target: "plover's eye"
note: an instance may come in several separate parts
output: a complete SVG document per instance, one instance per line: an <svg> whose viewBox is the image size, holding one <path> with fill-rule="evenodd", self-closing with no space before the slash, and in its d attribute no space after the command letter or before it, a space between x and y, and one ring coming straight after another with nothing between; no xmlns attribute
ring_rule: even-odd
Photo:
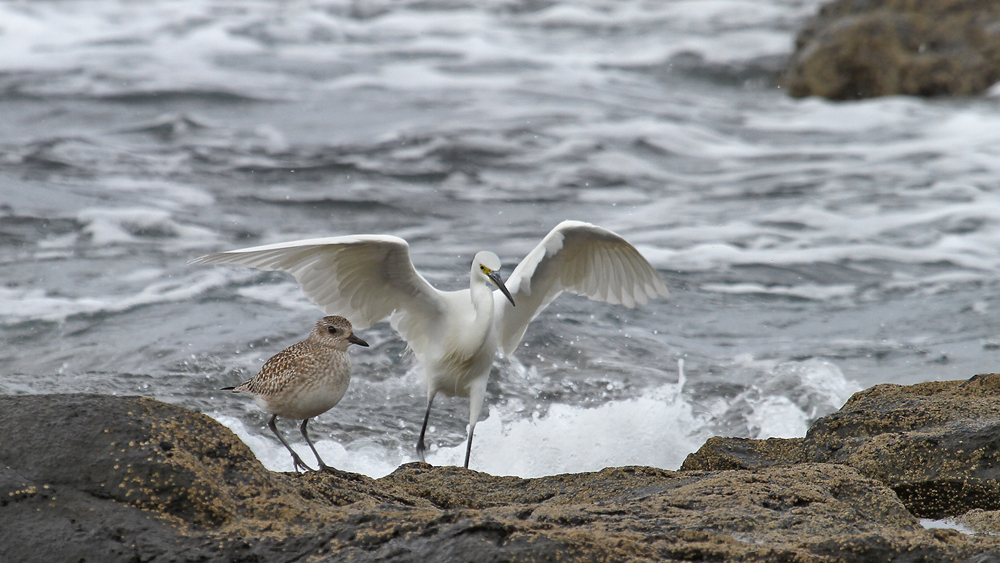
<svg viewBox="0 0 1000 563"><path fill-rule="evenodd" d="M328 326L328 332L331 334L337 334L337 328L332 326Z"/></svg>

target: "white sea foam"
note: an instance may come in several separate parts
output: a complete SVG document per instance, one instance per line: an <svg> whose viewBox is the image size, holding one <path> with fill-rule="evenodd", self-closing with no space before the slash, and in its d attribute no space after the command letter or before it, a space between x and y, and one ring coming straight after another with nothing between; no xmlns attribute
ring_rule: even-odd
<svg viewBox="0 0 1000 563"><path fill-rule="evenodd" d="M845 104L814 97L797 100L785 100L776 108L770 108L769 112L749 112L746 123L749 128L773 131L848 133L861 133L874 130L883 130L887 127L899 126L909 121L915 121L926 117L926 104L912 98L892 97L858 101L851 104Z"/></svg>
<svg viewBox="0 0 1000 563"><path fill-rule="evenodd" d="M948 263L972 272L1000 272L1000 196L967 187L957 193L954 188L935 192L943 195L939 200L919 199L922 209L887 210L871 207L836 211L810 204L802 204L779 211L757 214L754 218L739 217L721 224L685 225L644 234L643 240L671 241L677 248L642 245L643 253L657 266L671 270L694 271L712 270L728 266L753 264L782 265L876 261L904 264L925 264Z"/></svg>
<svg viewBox="0 0 1000 563"><path fill-rule="evenodd" d="M741 429L737 433L746 437L761 439L774 437L787 438L804 436L811 422L840 408L852 394L861 389L856 383L847 379L836 364L821 358L777 363L745 356L736 359L732 367L732 380L747 382L748 388L730 400L711 398L707 407L712 425L726 430Z"/></svg>
<svg viewBox="0 0 1000 563"><path fill-rule="evenodd" d="M971 270L1000 271L1000 255L967 238L944 236L936 243L920 248L913 248L868 243L848 244L833 244L826 246L797 248L786 246L774 248L748 249L733 244L715 243L700 244L678 251L651 250L646 256L655 264L666 269L688 271L704 271L731 265L763 264L768 265L784 265L851 262L874 260L907 264L951 263Z"/></svg>
<svg viewBox="0 0 1000 563"><path fill-rule="evenodd" d="M525 417L509 405L490 406L491 415L477 424L470 466L492 474L533 477L571 472L596 471L608 466L644 465L676 470L688 454L697 450L709 435L713 416L741 416L755 438L804 436L810 421L839 407L856 389L831 362L814 359L774 366L762 373L752 387L719 412L700 415L684 391L683 370L680 381L651 389L638 398L610 402L592 409L559 404L552 405L546 414ZM390 473L399 464L416 460L410 443L403 440L388 448L369 439L343 444L313 436L317 448L327 463L342 469L377 477ZM238 419L223 415L214 416L244 440L267 469L291 472L293 463L282 445L249 431ZM464 442L448 447L429 446L427 461L435 465L462 465L466 447ZM297 449L305 460L312 459L304 443Z"/></svg>
<svg viewBox="0 0 1000 563"><path fill-rule="evenodd" d="M966 526L951 518L939 519L920 518L919 523L926 529L950 529L968 535L976 535L976 531Z"/></svg>
<svg viewBox="0 0 1000 563"><path fill-rule="evenodd" d="M74 315L121 312L143 305L182 301L194 298L212 288L221 286L230 278L217 271L200 271L189 276L150 283L130 295L75 296L54 294L39 287L0 287L0 324L10 324L32 320L60 322ZM142 272L141 278L152 279L164 277L164 271L158 271L159 276L153 277L154 270Z"/></svg>
<svg viewBox="0 0 1000 563"><path fill-rule="evenodd" d="M388 452L364 441L353 442L346 447L330 439L317 439L316 432L312 431L311 436L324 462L339 469L367 475L373 477L382 477L392 472L400 464L411 460L405 459L397 453ZM216 420L234 432L251 450L264 467L273 471L291 472L295 470L291 457L281 444L260 434L250 431L242 421L234 417L223 415L214 415ZM289 430L286 425L281 429L287 433L286 439L308 466L315 468L316 464L314 457L296 429Z"/></svg>
<svg viewBox="0 0 1000 563"><path fill-rule="evenodd" d="M738 294L755 294L789 296L798 297L806 299L827 300L850 296L858 289L852 284L827 285L807 284L795 286L766 286L756 283L714 284L704 284L700 287L706 291L721 293Z"/></svg>
<svg viewBox="0 0 1000 563"><path fill-rule="evenodd" d="M645 465L673 469L678 468L685 456L702 444L697 434L704 424L693 412L690 404L678 391L678 385L667 385L650 391L641 398L611 402L596 408L582 408L553 404L546 415L502 423L503 416L493 416L477 424L471 463L477 468L493 474L529 477L569 472L594 471L610 466ZM432 450L427 460L431 463L445 465L460 465L465 456L465 444Z"/></svg>
<svg viewBox="0 0 1000 563"><path fill-rule="evenodd" d="M802 437L808 428L808 418L805 412L787 397L783 396L768 396L753 405L752 411L747 418L748 425L757 431L753 437L758 439Z"/></svg>
<svg viewBox="0 0 1000 563"><path fill-rule="evenodd" d="M316 310L316 305L306 298L300 286L295 281L288 281L284 283L263 285L253 285L237 288L237 294L247 298L265 302L274 303L286 309L293 310Z"/></svg>
<svg viewBox="0 0 1000 563"><path fill-rule="evenodd" d="M760 2L719 1L683 1L647 4L616 2L587 5L558 3L536 13L522 18L524 24L563 29L568 28L618 30L661 30L665 33L656 34L657 63L679 52L694 52L713 62L728 62L787 52L791 44L785 22L803 17L811 12L812 7L805 2L793 7ZM642 63L644 58L636 58L635 53L642 53L643 34L633 33L618 38L628 45L613 55L619 63Z"/></svg>
<svg viewBox="0 0 1000 563"><path fill-rule="evenodd" d="M244 1L239 12L228 10L221 17L216 3L153 1L139 8L128 4L82 0L71 5L40 1L28 4L0 4L0 71L66 71L57 80L26 83L24 88L43 93L110 95L121 93L195 90L238 91L253 96L296 96L294 71L303 60L313 65L339 63L343 70L330 84L335 87L357 87L364 84L400 89L453 88L463 84L491 89L518 86L520 78L508 78L509 73L490 73L489 77L448 71L414 56L398 64L386 61L399 52L424 53L430 60L444 56L469 69L512 61L510 68L522 68L525 76L558 75L560 83L599 83L604 80L598 67L610 65L659 64L678 53L695 53L712 62L729 62L789 52L792 38L790 21L802 19L814 10L814 2L777 3L724 1L653 4L633 2L556 3L541 10L512 14L503 2L451 7L443 18L440 11L397 5L372 8L368 18L355 18L356 4L302 0L281 3ZM227 61L250 55L262 60L290 62L286 64L233 65ZM572 32L577 41L554 41L537 28ZM594 30L611 30L618 48L608 49L607 35ZM350 64L375 58L380 64ZM525 27L537 30L525 35Z"/></svg>
<svg viewBox="0 0 1000 563"><path fill-rule="evenodd" d="M101 246L128 243L135 243L150 237L169 240L168 244L160 244L176 251L203 247L217 239L217 233L202 227L183 224L175 220L170 212L164 209L144 208L94 208L82 210L77 214L77 219L84 224L83 232L90 236L90 243L95 246Z"/></svg>
<svg viewBox="0 0 1000 563"><path fill-rule="evenodd" d="M698 448L703 440L696 435L705 423L692 413L691 405L679 394L677 385L666 385L636 399L613 402L592 409L553 404L546 415L503 422L511 413L504 413L502 407L490 407L494 414L480 422L476 428L471 464L475 469L498 475L514 475L532 477L568 472L595 471L609 466L644 465L676 469L687 454ZM415 460L411 445L389 450L364 440L345 445L314 437L317 448L327 463L341 469L363 473L375 477L386 475L401 463ZM236 419L218 415L218 420L231 429L247 443L265 466L273 470L292 471L291 458L281 445L252 434ZM464 442L452 447L430 446L426 461L435 465L462 465L466 447Z"/></svg>
<svg viewBox="0 0 1000 563"><path fill-rule="evenodd" d="M193 186L171 182L163 181L140 179L132 177L110 177L102 180L102 187L112 192L119 194L125 193L136 194L151 208L177 210L193 206L206 207L215 203L215 198L206 190Z"/></svg>
<svg viewBox="0 0 1000 563"><path fill-rule="evenodd" d="M69 92L98 95L126 92L210 88L224 89L245 82L246 73L233 73L211 61L213 54L256 52L259 46L230 31L212 13L212 2L156 2L141 9L121 3L85 1L71 6L44 2L19 6L0 4L0 62L0 69L8 71L52 71L81 70L63 76L55 83L35 83L29 87L38 92L65 94ZM191 21L202 21L208 25L192 26ZM274 81L258 76L263 84Z"/></svg>

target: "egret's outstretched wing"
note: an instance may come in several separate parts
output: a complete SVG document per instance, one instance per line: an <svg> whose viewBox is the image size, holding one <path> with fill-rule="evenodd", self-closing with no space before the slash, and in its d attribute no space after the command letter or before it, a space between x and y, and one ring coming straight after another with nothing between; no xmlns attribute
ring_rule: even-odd
<svg viewBox="0 0 1000 563"><path fill-rule="evenodd" d="M505 354L509 354L516 348L531 320L564 290L601 301L633 307L636 303L645 304L649 298L668 295L668 291L660 275L638 251L622 237L610 231L588 223L573 221L564 221L555 227L518 265L505 283L517 306L512 307L498 291L494 301L501 304L503 313L500 322L500 341Z"/></svg>
<svg viewBox="0 0 1000 563"><path fill-rule="evenodd" d="M438 292L414 269L406 241L397 237L381 235L355 235L302 240L209 254L192 260L191 264L240 264L264 270L281 270L291 273L300 284L306 296L326 313L344 316L358 329L363 329L393 314L393 326L418 354L426 349L428 335L434 334L443 314L443 305Z"/></svg>

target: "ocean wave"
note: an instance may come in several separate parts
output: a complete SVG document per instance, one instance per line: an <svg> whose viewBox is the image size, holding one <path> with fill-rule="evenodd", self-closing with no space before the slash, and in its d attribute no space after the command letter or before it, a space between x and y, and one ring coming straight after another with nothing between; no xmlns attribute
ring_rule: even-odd
<svg viewBox="0 0 1000 563"><path fill-rule="evenodd" d="M713 224L680 226L642 233L640 247L644 254L659 268L690 272L705 271L734 266L761 265L781 267L814 264L853 264L880 263L886 272L899 271L899 265L950 266L986 276L1000 272L1000 196L979 190L950 188L930 191L941 196L933 199L914 196L914 203L921 207L901 210L886 210L874 207L836 211L810 204L802 204ZM674 249L650 244L651 240L670 241ZM940 272L930 270L925 275L935 275Z"/></svg>
<svg viewBox="0 0 1000 563"><path fill-rule="evenodd" d="M94 208L81 210L77 215L77 220L83 225L82 232L89 237L89 243L93 246L103 246L134 243L152 240L158 241L159 247L175 252L184 251L194 248L203 248L217 240L218 234L212 230L197 226L183 224L175 220L169 211L153 208ZM168 239L170 244L164 244L163 239Z"/></svg>
<svg viewBox="0 0 1000 563"><path fill-rule="evenodd" d="M683 394L683 374L679 382L648 390L642 397L621 401L613 401L594 408L584 408L555 404L544 413L525 418L516 404L490 407L490 416L477 424L471 461L476 469L499 475L531 477L561 473L598 470L608 466L635 464L669 468L678 468L685 456L700 445L698 431L705 423L696 417ZM329 440L316 440L316 447L327 462L341 469L379 477L393 471L399 464L414 460L415 453L407 440L392 440L389 446L366 437L346 443ZM290 456L275 440L263 439L238 420L224 415L215 415L218 420L235 431L270 470L292 471ZM438 465L457 465L464 459L465 441L453 446L429 445L428 462Z"/></svg>
<svg viewBox="0 0 1000 563"><path fill-rule="evenodd" d="M710 415L708 426L712 434L738 436L758 439L803 437L813 421L840 408L853 393L861 390L860 386L847 378L836 364L823 358L814 358L798 361L778 362L741 357L730 367L734 372L729 380L740 382L745 387L733 397L702 397L703 405Z"/></svg>
<svg viewBox="0 0 1000 563"><path fill-rule="evenodd" d="M750 386L728 403L715 405L715 412L708 413L686 393L683 361L679 364L679 381L647 389L641 396L588 407L552 404L545 413L525 413L519 401L489 407L489 416L478 423L472 452L474 468L493 474L533 477L570 472L595 471L609 466L644 465L674 470L722 424L739 431L735 434L753 438L784 437L803 437L810 421L838 409L858 387L847 380L835 365L821 358L748 369L756 373ZM324 459L338 468L377 477L386 475L400 464L415 460L408 433L394 439L376 438L366 435L345 442L323 439L314 441ZM278 471L293 471L289 455L277 441L249 429L241 420L219 413L212 415L247 443L266 467ZM427 460L434 465L459 465L465 457L465 440L451 446L429 445Z"/></svg>
<svg viewBox="0 0 1000 563"><path fill-rule="evenodd" d="M745 283L723 284L714 283L712 284L702 284L701 289L711 292L735 294L764 295L771 295L787 297L794 297L811 300L818 300L822 301L851 296L858 290L856 285L829 285L807 284L796 286L767 286L757 283Z"/></svg>
<svg viewBox="0 0 1000 563"><path fill-rule="evenodd" d="M61 322L78 315L94 315L123 312L145 305L183 301L195 298L210 290L224 285L229 279L218 271L204 271L181 278L149 283L134 293L127 294L92 296L78 296L58 294L41 287L0 287L0 323L10 325L32 321ZM164 277L162 270L154 269L132 274L132 281L139 281L141 274L149 279Z"/></svg>
<svg viewBox="0 0 1000 563"><path fill-rule="evenodd" d="M788 53L791 49L791 23L811 14L816 2L772 3L709 2L631 3L551 3L541 6L503 2L476 4L393 3L370 7L307 0L282 3L246 2L240 12L217 10L214 2L154 2L142 11L128 4L81 2L70 7L50 2L0 6L0 73L25 73L1 91L27 97L84 97L130 103L146 103L185 99L217 103L236 103L294 95L289 73L338 88L381 87L399 89L486 86L493 88L516 87L520 80L508 77L550 72L576 74L582 83L601 77L587 68L659 64L680 53L694 53L715 65ZM522 31L535 27L543 41L532 41ZM606 48L609 35L625 45L612 51ZM558 47L571 39L579 47L570 53ZM544 38L554 33L564 40L553 43ZM252 54L252 65L239 62Z"/></svg>

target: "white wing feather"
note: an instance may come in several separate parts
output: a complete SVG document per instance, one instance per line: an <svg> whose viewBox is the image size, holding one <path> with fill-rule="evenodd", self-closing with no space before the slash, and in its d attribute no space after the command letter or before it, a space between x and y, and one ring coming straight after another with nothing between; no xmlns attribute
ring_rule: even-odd
<svg viewBox="0 0 1000 563"><path fill-rule="evenodd" d="M264 270L281 270L291 273L301 286L306 296L328 314L345 316L357 330L366 328L392 315L392 325L419 355L427 349L430 336L436 333L443 316L444 306L439 293L415 269L410 259L407 241L397 237L382 235L357 235L302 240L209 254L192 260L191 264L240 264Z"/></svg>
<svg viewBox="0 0 1000 563"><path fill-rule="evenodd" d="M668 295L668 291L660 275L638 251L622 237L610 231L591 224L577 221L564 221L555 227L517 266L505 284L517 303L513 308L499 292L495 292L495 302L503 313L500 319L500 344L505 354L510 354L518 345L529 323L554 299L565 290L594 300L634 307L636 303L645 305L649 298Z"/></svg>

